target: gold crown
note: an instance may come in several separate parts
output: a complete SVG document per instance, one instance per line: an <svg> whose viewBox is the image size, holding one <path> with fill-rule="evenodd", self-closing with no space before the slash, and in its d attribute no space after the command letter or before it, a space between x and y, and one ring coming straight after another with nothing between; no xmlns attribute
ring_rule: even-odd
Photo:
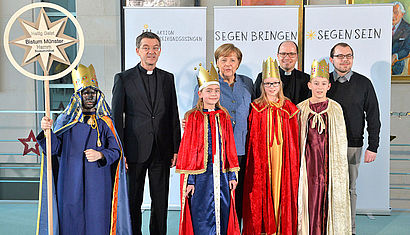
<svg viewBox="0 0 410 235"><path fill-rule="evenodd" d="M314 60L312 64L311 69L310 79L318 77L323 77L329 79L329 66L325 59L323 59L319 62L315 60Z"/></svg>
<svg viewBox="0 0 410 235"><path fill-rule="evenodd" d="M98 84L95 72L95 70L92 64L88 67L84 66L85 65L79 64L77 71L75 68L72 72L72 80L74 87L75 92L82 90L83 88L90 87L97 88L98 90Z"/></svg>
<svg viewBox="0 0 410 235"><path fill-rule="evenodd" d="M270 77L275 78L279 78L280 80L280 77L278 65L276 59L274 60L270 57L269 56L267 60L263 62L263 67L262 78L263 80Z"/></svg>
<svg viewBox="0 0 410 235"><path fill-rule="evenodd" d="M209 85L209 83L214 84L219 84L219 77L217 72L211 61L211 65L209 71L202 67L202 64L199 64L199 69L197 77L199 89L200 90ZM196 70L197 68L195 67L194 69Z"/></svg>

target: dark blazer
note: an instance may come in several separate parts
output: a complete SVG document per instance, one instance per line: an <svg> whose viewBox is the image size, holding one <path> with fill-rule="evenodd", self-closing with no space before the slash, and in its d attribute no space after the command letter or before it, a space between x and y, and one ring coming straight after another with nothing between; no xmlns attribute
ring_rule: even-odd
<svg viewBox="0 0 410 235"><path fill-rule="evenodd" d="M397 54L399 60L404 58L408 56L410 51L410 26L403 18L399 26L394 34L392 38L392 55ZM394 75L398 75L402 73L405 63L404 59L403 61L396 62L392 67L392 74Z"/></svg>
<svg viewBox="0 0 410 235"><path fill-rule="evenodd" d="M181 134L180 125L174 80L173 74L157 68L153 69L157 79L157 88L154 107L149 103L142 79L137 66L115 75L114 80L112 103L113 115L116 129L123 144L124 152L128 162L133 163L141 163L147 160L151 153L154 142L156 142L159 152L164 161L172 158L174 153L178 153L179 145L181 138Z"/></svg>

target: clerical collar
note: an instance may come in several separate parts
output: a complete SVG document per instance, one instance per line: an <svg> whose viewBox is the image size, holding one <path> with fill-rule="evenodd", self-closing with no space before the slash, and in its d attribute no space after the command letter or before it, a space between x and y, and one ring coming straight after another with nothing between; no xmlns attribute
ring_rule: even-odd
<svg viewBox="0 0 410 235"><path fill-rule="evenodd" d="M343 76L348 80L346 81L350 81L352 74L353 76L353 71L351 70L346 74ZM341 77L334 69L333 74L334 81L336 81Z"/></svg>
<svg viewBox="0 0 410 235"><path fill-rule="evenodd" d="M278 68L281 70L282 70L284 75L286 76L290 76L292 74L293 70L289 72L286 71L280 67Z"/></svg>
<svg viewBox="0 0 410 235"><path fill-rule="evenodd" d="M138 66L139 70L143 73L148 75L152 75L153 74L153 70L151 71L149 71L142 67L141 63L139 63Z"/></svg>

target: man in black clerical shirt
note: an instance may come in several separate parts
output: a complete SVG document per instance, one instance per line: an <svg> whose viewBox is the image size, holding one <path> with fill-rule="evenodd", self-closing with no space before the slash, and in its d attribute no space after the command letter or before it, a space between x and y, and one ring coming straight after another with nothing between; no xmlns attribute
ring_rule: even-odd
<svg viewBox="0 0 410 235"><path fill-rule="evenodd" d="M279 69L281 80L283 84L283 89L284 95L292 101L292 103L297 104L311 96L307 84L309 81L309 75L303 72L296 69L295 66L298 59L298 48L295 42L291 41L284 41L279 45L277 55L280 66ZM262 73L259 73L255 83L256 97L259 97L261 94L261 89Z"/></svg>
<svg viewBox="0 0 410 235"><path fill-rule="evenodd" d="M148 172L151 202L150 234L165 235L167 230L167 217L169 186L170 168L175 165L181 137L180 126L173 74L157 68L156 64L161 52L161 40L156 34L149 32L144 32L136 38L136 51L142 61L134 67L115 75L112 103L114 122L124 148L124 154L128 163L128 178L131 221L134 235L142 234L141 229L142 220L141 211L146 173Z"/></svg>

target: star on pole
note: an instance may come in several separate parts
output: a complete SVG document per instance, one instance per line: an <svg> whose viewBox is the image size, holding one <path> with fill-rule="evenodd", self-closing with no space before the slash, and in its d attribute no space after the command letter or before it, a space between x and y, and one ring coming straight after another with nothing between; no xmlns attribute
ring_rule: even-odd
<svg viewBox="0 0 410 235"><path fill-rule="evenodd" d="M36 139L32 130L30 130L29 136L26 138L20 138L18 139L24 146L23 156L27 155L28 153L32 152L38 155L40 155L39 149L39 145L36 140ZM30 147L29 142L35 142L35 143L34 147Z"/></svg>
<svg viewBox="0 0 410 235"><path fill-rule="evenodd" d="M19 22L24 32L24 35L10 42L12 44L25 49L25 54L22 62L22 66L38 61L43 71L48 73L54 60L64 64L70 65L70 61L65 51L66 48L78 42L78 40L69 36L64 34L64 32L68 17L65 17L57 21L51 22L44 9L42 7L35 23L19 18Z"/></svg>

